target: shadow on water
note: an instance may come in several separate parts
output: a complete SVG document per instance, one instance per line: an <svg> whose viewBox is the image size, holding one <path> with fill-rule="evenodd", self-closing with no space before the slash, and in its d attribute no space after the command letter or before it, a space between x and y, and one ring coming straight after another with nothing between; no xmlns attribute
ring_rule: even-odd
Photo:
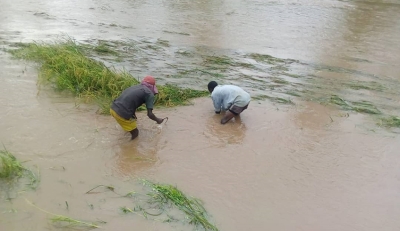
<svg viewBox="0 0 400 231"><path fill-rule="evenodd" d="M219 147L223 147L227 145L234 144L238 145L242 144L245 137L246 131L247 129L245 123L242 121L241 116L237 116L233 118L233 119L223 126L222 127L220 123L222 116L223 118L223 113L219 115L216 114L210 117L206 122L204 133L204 136L208 137L211 143L212 143Z"/></svg>
<svg viewBox="0 0 400 231"><path fill-rule="evenodd" d="M142 114L139 121L139 136L134 141L130 140L130 134L126 132L119 132L118 136L120 137L114 147L115 155L112 162L110 163L117 172L126 176L132 176L141 171L149 168L157 164L159 160L157 154L158 151L162 149L164 145L161 141L161 137L163 136L163 126L167 126L164 124L160 125L156 125L150 122L148 118L142 118ZM118 126L117 130L122 130ZM122 137L119 135L124 134Z"/></svg>

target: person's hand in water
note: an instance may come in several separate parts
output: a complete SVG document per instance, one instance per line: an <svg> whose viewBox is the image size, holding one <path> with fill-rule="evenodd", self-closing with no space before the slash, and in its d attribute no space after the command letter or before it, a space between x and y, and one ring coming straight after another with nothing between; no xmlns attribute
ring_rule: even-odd
<svg viewBox="0 0 400 231"><path fill-rule="evenodd" d="M158 123L156 124L161 124L164 120L164 119L157 118L156 122Z"/></svg>

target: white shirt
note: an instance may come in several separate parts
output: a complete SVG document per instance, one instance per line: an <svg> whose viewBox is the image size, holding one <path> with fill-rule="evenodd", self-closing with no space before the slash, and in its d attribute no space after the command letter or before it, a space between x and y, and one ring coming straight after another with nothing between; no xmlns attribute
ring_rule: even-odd
<svg viewBox="0 0 400 231"><path fill-rule="evenodd" d="M227 110L233 105L240 107L244 107L249 104L251 98L250 94L245 91L241 88L237 86L233 85L219 85L214 88L214 89L211 95L214 105L216 113L221 111L221 109L225 111Z"/></svg>

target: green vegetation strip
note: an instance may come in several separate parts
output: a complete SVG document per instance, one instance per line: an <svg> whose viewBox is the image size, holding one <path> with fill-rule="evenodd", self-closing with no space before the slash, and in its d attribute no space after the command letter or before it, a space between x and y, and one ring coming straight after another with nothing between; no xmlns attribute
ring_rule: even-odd
<svg viewBox="0 0 400 231"><path fill-rule="evenodd" d="M6 150L0 150L0 180L1 180L8 183L12 183L16 180L23 177L29 179L30 182L28 184L32 189L36 189L39 183L39 174L36 174L32 171L26 168L22 165L20 161L17 160L15 156L8 151ZM0 181L0 185L4 185L1 183Z"/></svg>
<svg viewBox="0 0 400 231"><path fill-rule="evenodd" d="M96 223L105 223L104 221L94 222L88 222L76 219L71 218L66 216L55 214L47 211L37 206L30 201L25 198L25 201L30 205L43 212L52 216L50 219L53 224L57 224L64 227L75 228L87 228L91 229L96 228L102 228Z"/></svg>
<svg viewBox="0 0 400 231"><path fill-rule="evenodd" d="M10 51L15 57L36 62L41 64L39 78L40 83L51 83L54 88L61 91L67 90L86 102L92 101L96 101L100 107L100 112L105 114L109 113L109 107L112 100L119 96L122 91L131 86L140 83L126 71L117 71L107 67L101 62L88 58L83 51L89 46L80 45L71 40L50 44L41 44L37 43L31 44L20 44L18 49ZM205 96L209 94L207 91L202 91L190 89L183 89L172 85L158 86L159 93L156 105L171 107L171 106L184 105L188 104L188 100L193 98ZM105 47L95 47L95 49L104 51Z"/></svg>
<svg viewBox="0 0 400 231"><path fill-rule="evenodd" d="M131 213L140 215L146 218L153 217L159 217L155 220L166 222L171 222L188 221L188 223L193 225L197 228L200 227L206 231L218 231L217 227L208 220L208 214L205 209L202 202L198 199L190 197L186 195L176 187L171 185L153 183L143 179L143 184L146 188L152 190L144 194L133 191L126 194L121 194L115 191L114 186L98 185L85 193L88 194L96 194L101 192L110 191L122 197L133 199L135 207L133 209L126 206L121 207L120 210L125 214ZM176 209L183 212L183 218L180 219L172 216L172 213L175 217L180 215L176 213Z"/></svg>
<svg viewBox="0 0 400 231"><path fill-rule="evenodd" d="M195 198L188 197L176 187L171 185L153 183L148 181L144 181L144 185L150 187L152 191L146 194L147 200L146 199L147 204L142 206L137 204L134 209L129 208L125 206L120 208L123 213L134 213L142 215L146 218L150 216L159 216L163 214L167 217L163 221L165 222L180 221L168 213L169 210L176 208L183 212L186 220L191 224L197 227L201 227L207 231L218 231L218 228L207 219L208 215L200 200ZM137 193L129 193L124 196L128 198L137 196ZM137 197L134 202L138 202Z"/></svg>
<svg viewBox="0 0 400 231"><path fill-rule="evenodd" d="M275 97L266 95L256 95L258 96L253 96L252 99L255 100L261 100L268 99L272 102L283 104L290 104L294 105L295 103L289 98L287 99L279 97Z"/></svg>
<svg viewBox="0 0 400 231"><path fill-rule="evenodd" d="M363 90L380 91L384 91L386 88L381 84L377 82L373 81L369 82L363 81L353 81L343 85L347 86L352 89L357 90Z"/></svg>
<svg viewBox="0 0 400 231"><path fill-rule="evenodd" d="M381 126L390 128L391 127L395 127L400 128L400 117L396 116L390 116L386 118L382 118L380 122L379 121L379 125L381 125Z"/></svg>
<svg viewBox="0 0 400 231"><path fill-rule="evenodd" d="M185 194L175 187L170 185L166 185L150 183L152 187L154 192L152 196L153 201L165 205L167 205L172 202L177 208L184 212L189 220L189 224L200 225L206 230L210 230L217 231L218 229L206 219L206 212L203 206L199 200L194 198L188 198Z"/></svg>
<svg viewBox="0 0 400 231"><path fill-rule="evenodd" d="M329 101L330 104L335 104L341 107L342 109L347 110L355 111L360 113L369 114L381 114L381 110L380 112L377 107L370 102L366 101L361 101L355 102L347 101L336 95L332 95Z"/></svg>

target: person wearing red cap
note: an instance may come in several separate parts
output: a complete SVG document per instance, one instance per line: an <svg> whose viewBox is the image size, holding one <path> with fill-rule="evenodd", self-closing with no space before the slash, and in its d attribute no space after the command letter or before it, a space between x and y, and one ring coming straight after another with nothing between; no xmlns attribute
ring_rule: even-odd
<svg viewBox="0 0 400 231"><path fill-rule="evenodd" d="M132 137L130 138L133 140L138 136L139 132L137 128L136 117L135 113L137 108L144 104L146 105L148 117L153 120L160 124L162 123L164 119L159 118L154 115L152 111L153 109L155 99L155 95L158 94L158 90L155 84L155 78L151 76L146 76L140 84L130 87L124 90L119 97L112 102L110 112L111 114L122 128L126 131L130 132Z"/></svg>

